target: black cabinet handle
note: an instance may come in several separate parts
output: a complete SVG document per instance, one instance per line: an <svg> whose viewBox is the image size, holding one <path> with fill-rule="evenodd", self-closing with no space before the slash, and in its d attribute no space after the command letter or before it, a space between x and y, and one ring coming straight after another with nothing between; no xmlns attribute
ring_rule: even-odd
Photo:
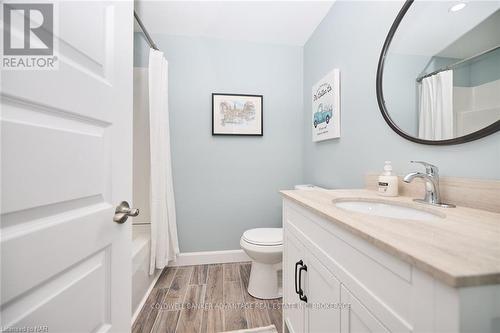
<svg viewBox="0 0 500 333"><path fill-rule="evenodd" d="M307 265L302 265L299 270L299 279L298 283L299 285L299 299L307 303L307 297L304 293L301 287L302 270L307 272Z"/></svg>
<svg viewBox="0 0 500 333"><path fill-rule="evenodd" d="M298 287L297 274L297 272L298 266L302 266L303 265L303 261L301 260L297 262L296 262L295 266L295 270L294 274L295 278L295 292L300 295L301 289L300 291L300 287Z"/></svg>

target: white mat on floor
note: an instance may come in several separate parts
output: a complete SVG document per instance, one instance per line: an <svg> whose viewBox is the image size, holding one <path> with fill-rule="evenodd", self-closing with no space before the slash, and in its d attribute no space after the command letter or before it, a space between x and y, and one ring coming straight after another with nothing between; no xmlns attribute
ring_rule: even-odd
<svg viewBox="0 0 500 333"><path fill-rule="evenodd" d="M252 329L244 329L242 330L228 331L224 333L278 333L276 328L274 325L270 325L270 326L254 328Z"/></svg>

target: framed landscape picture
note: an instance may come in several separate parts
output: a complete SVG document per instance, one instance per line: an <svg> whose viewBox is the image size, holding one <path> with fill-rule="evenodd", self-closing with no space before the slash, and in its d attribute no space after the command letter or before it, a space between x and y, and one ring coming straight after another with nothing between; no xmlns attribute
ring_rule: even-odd
<svg viewBox="0 0 500 333"><path fill-rule="evenodd" d="M263 95L230 94L214 93L212 95L212 135L229 135L252 136L263 136Z"/></svg>

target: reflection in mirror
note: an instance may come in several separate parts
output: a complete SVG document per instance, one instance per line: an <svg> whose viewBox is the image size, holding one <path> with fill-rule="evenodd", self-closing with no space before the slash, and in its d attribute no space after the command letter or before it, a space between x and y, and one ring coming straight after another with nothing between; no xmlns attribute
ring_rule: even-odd
<svg viewBox="0 0 500 333"><path fill-rule="evenodd" d="M404 16L397 29L386 55L383 76L383 94L387 111L394 123L407 134L415 138L430 140L444 140L456 138L475 132L500 120L500 1L415 1Z"/></svg>

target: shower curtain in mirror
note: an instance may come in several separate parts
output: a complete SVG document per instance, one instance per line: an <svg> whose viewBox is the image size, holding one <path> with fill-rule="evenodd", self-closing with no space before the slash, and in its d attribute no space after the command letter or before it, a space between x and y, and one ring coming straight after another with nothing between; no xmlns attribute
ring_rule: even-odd
<svg viewBox="0 0 500 333"><path fill-rule="evenodd" d="M155 268L160 269L164 268L170 260L174 260L179 253L173 185L170 140L168 101L168 64L162 52L150 49L148 74L149 98L150 142L150 164L151 168L150 187L151 233L151 244L150 275L154 272Z"/></svg>
<svg viewBox="0 0 500 333"><path fill-rule="evenodd" d="M453 70L447 70L423 79L419 87L419 138L429 140L442 140L454 138L453 94Z"/></svg>

